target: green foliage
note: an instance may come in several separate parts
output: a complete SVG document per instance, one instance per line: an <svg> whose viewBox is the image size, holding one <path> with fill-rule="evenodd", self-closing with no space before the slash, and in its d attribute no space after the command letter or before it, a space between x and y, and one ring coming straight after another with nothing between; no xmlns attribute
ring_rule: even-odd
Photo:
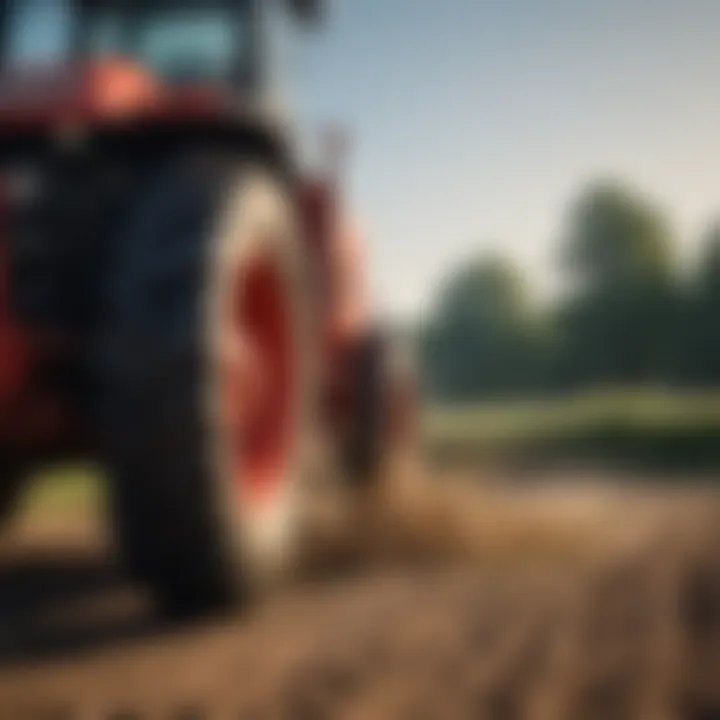
<svg viewBox="0 0 720 720"><path fill-rule="evenodd" d="M536 342L523 283L518 273L509 263L495 259L481 259L468 264L448 280L441 291L437 308L426 329L423 345L423 362L428 386L432 395L452 400L481 397L528 389L534 368L531 360Z"/></svg>
<svg viewBox="0 0 720 720"><path fill-rule="evenodd" d="M683 304L679 311L680 320L676 334L677 354L677 379L686 384L699 385L715 385L720 383L720 224L716 224L708 233L705 239L700 264L686 291Z"/></svg>
<svg viewBox="0 0 720 720"><path fill-rule="evenodd" d="M560 359L559 381L574 388L588 384L653 382L662 381L668 369L673 307L673 294L671 252L672 236L668 222L660 211L631 190L615 184L597 183L583 192L571 212L563 244L564 257L576 289L559 310L557 321L564 345Z"/></svg>
<svg viewBox="0 0 720 720"><path fill-rule="evenodd" d="M669 224L662 212L632 189L615 182L599 181L587 187L571 207L562 244L563 258L566 266L579 282L587 294L596 296L608 293L635 294L639 289L666 284L670 278L672 263L671 255L672 235Z"/></svg>
<svg viewBox="0 0 720 720"><path fill-rule="evenodd" d="M509 262L495 258L478 258L464 263L441 287L432 314L423 333L422 354L426 382L432 398L441 401L477 400L498 397L519 397L604 386L657 384L712 385L720 380L720 224L708 235L702 266L686 287L680 285L674 258L674 234L669 219L661 209L633 189L620 183L603 180L589 184L570 205L561 234L560 261L571 291L552 308L542 308L528 295L522 276Z"/></svg>

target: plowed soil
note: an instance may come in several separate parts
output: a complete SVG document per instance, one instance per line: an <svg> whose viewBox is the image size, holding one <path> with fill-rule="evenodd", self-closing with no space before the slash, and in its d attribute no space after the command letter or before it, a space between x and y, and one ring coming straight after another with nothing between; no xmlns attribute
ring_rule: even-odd
<svg viewBox="0 0 720 720"><path fill-rule="evenodd" d="M706 720L720 718L720 501L713 491L701 488L673 492L648 485L622 489L601 479L571 484L540 481L531 488L436 478L429 483L404 481L376 498L334 497L310 519L305 558L295 583L238 614L180 627L164 624L141 589L131 586L114 566L101 515L92 513L18 520L0 540L0 718L192 718L412 720L480 718L548 720L596 718L628 718Z"/></svg>

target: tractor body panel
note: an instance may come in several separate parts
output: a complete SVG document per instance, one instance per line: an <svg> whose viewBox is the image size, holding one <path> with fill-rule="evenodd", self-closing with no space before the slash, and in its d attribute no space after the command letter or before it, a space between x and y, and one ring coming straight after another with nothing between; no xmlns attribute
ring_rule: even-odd
<svg viewBox="0 0 720 720"><path fill-rule="evenodd" d="M293 168L284 135L258 117L222 107L218 98L197 105L187 89L175 94L158 90L153 98L134 105L132 114L103 116L89 101L77 106L58 96L31 103L29 97L14 99L13 114L0 111L0 182L5 199L0 211L0 324L0 448L21 444L36 458L98 454L98 349L102 343L104 288L116 251L115 244L125 215L154 171L179 154L210 148L243 156L250 152L284 164L294 188L297 211L303 222L306 258L315 281L317 344L323 378L333 398L348 396L348 364L355 338L366 321L356 305L348 315L354 288L361 282L363 268L355 263L352 248L356 238L343 227L335 185L301 178ZM347 412L347 402L331 402L333 415Z"/></svg>
<svg viewBox="0 0 720 720"><path fill-rule="evenodd" d="M98 454L102 387L98 371L104 352L106 285L116 254L120 228L152 177L177 156L205 152L261 158L290 182L304 232L306 257L313 280L317 355L331 424L339 428L351 410L354 355L360 339L368 330L370 319L363 289L365 269L358 251L362 242L342 215L337 178L318 181L303 178L296 165L290 135L249 90L207 80L169 82L133 58L103 56L8 69L0 78L0 454L10 447L36 459ZM87 7L128 5L108 0ZM146 7L172 6L159 0ZM129 3L139 14L146 5ZM297 2L297 8L311 7L315 3ZM261 3L249 0L247 6L259 7Z"/></svg>

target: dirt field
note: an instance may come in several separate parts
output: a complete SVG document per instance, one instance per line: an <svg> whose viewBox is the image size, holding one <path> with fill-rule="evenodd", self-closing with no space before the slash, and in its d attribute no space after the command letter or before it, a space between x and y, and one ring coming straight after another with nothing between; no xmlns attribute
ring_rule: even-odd
<svg viewBox="0 0 720 720"><path fill-rule="evenodd" d="M165 627L141 591L128 585L114 568L100 517L89 512L19 520L2 538L0 549L0 718L193 718L412 720L481 718L546 720L604 718L711 720L720 717L720 499L710 490L610 489L589 479L579 486L542 482L533 488L492 489L457 481L427 487L410 483L368 503L354 526L344 516L346 498L335 499L317 513L302 577L290 588L235 617L217 618L193 627Z"/></svg>

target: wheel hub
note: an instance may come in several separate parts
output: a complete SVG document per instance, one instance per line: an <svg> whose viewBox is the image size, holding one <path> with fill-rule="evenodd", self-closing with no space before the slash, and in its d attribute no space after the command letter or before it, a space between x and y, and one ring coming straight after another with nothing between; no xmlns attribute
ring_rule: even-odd
<svg viewBox="0 0 720 720"><path fill-rule="evenodd" d="M233 481L241 496L252 500L271 499L281 488L286 473L291 446L294 379L292 329L286 289L279 269L269 256L261 255L254 258L240 270L233 295L232 323L228 341L230 346L227 393L229 429L232 446Z"/></svg>

